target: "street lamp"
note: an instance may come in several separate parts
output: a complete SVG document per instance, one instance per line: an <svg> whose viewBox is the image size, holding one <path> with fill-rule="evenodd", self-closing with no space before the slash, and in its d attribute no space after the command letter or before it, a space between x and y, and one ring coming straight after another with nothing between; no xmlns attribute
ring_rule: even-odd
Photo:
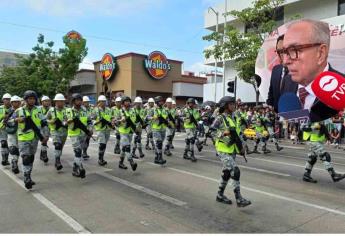
<svg viewBox="0 0 345 236"><path fill-rule="evenodd" d="M215 56L215 68L214 83L215 83L214 88L214 101L217 101L216 94L217 94L216 89L217 91L217 59ZM208 12L209 14L210 10L216 15L216 31L218 34L218 30L219 16L219 12L216 11L211 7L208 8ZM218 39L216 43L217 45L218 47Z"/></svg>

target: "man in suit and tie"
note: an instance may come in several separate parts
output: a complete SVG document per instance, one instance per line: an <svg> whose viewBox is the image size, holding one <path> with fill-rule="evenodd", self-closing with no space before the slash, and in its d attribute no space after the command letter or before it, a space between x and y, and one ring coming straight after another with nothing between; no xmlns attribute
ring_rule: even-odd
<svg viewBox="0 0 345 236"><path fill-rule="evenodd" d="M341 74L333 69L328 62L328 56L330 45L330 34L329 25L324 22L306 19L301 19L289 25L284 37L283 48L277 52L283 58L283 62L288 68L291 79L284 80L282 92L291 92L296 93L301 103L302 108L310 110L310 121L312 122L303 133L303 139L307 141L310 146L310 150L306 164L303 181L314 183L318 182L311 177L311 171L319 156L327 171L335 183L345 178L344 174L336 173L333 167L330 154L324 150L324 143L328 135L326 130L322 123L318 123L333 116L339 112L334 110L323 103L317 98L311 88L312 81L321 73L325 71L330 71Z"/></svg>
<svg viewBox="0 0 345 236"><path fill-rule="evenodd" d="M283 61L279 53L278 55L279 61L280 63L273 67L271 75L268 97L266 101L267 105L271 106L273 107L275 112L278 112L278 104L281 93L281 88L284 78L288 73L288 69L284 66L283 65ZM276 48L276 52L278 52L282 50L283 49L283 45L284 35L280 35L277 39Z"/></svg>

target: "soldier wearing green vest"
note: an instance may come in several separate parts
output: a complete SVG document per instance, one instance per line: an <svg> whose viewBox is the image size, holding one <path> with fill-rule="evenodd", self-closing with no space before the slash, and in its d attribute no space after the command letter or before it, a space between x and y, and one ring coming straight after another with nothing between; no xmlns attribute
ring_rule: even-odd
<svg viewBox="0 0 345 236"><path fill-rule="evenodd" d="M0 141L1 145L2 165L5 166L10 165L9 160L8 162L9 152L8 143L7 141L8 137L7 133L5 129L6 126L4 120L5 122L8 118L8 111L12 105L10 103L11 95L7 93L2 96L3 105L0 106Z"/></svg>
<svg viewBox="0 0 345 236"><path fill-rule="evenodd" d="M302 128L303 132L303 140L308 142L308 144L310 151L308 154L308 160L305 167L305 172L303 176L303 181L314 183L317 183L317 181L311 177L311 172L313 167L317 160L318 156L323 163L325 168L331 176L332 179L335 183L345 178L345 174L340 174L335 172L334 168L331 161L331 157L329 153L325 151L324 146L325 141L329 138L329 135L327 129L323 123L319 122L315 122L313 123L309 123Z"/></svg>
<svg viewBox="0 0 345 236"><path fill-rule="evenodd" d="M35 154L37 150L38 140L40 140L43 145L47 143L48 138L43 136L41 132L41 123L45 118L41 110L35 105L37 102L37 94L33 91L29 90L24 93L24 100L26 101L26 105L17 109L15 114L16 118L15 120L18 124L18 128L17 132L19 151L20 155L22 158L24 177L24 184L27 189L31 189L35 182L31 180L31 175Z"/></svg>
<svg viewBox="0 0 345 236"><path fill-rule="evenodd" d="M265 113L264 111L263 121L268 132L269 133L269 137L267 138L271 138L276 147L277 152L278 151L280 151L284 148L282 147L280 147L278 141L275 137L274 127L276 118L274 112L272 111L267 107Z"/></svg>
<svg viewBox="0 0 345 236"><path fill-rule="evenodd" d="M145 111L142 107L142 100L140 97L136 97L134 101L134 106L131 111L136 117L135 123L136 127L136 132L134 133L132 149L131 152L132 158L138 159L138 155L137 157L135 153L137 148L139 152L139 157L142 158L145 156L142 150L142 142L141 144L142 136L142 130L145 125L146 112Z"/></svg>
<svg viewBox="0 0 345 236"><path fill-rule="evenodd" d="M18 140L17 133L18 125L15 121L15 111L20 107L21 103L21 98L15 95L11 97L11 107L8 114L9 118L8 121L6 125L6 131L8 135L8 138L9 152L12 158L11 162L12 166L12 171L14 174L18 174L19 172L18 162L19 158L19 153Z"/></svg>
<svg viewBox="0 0 345 236"><path fill-rule="evenodd" d="M90 105L90 100L88 96L83 96L83 102L82 104L86 111L88 116L91 117L95 116L94 115L93 113L93 109ZM90 136L86 136L85 141L83 145L82 152L82 156L85 161L91 157L87 154L87 150L89 146L90 138L91 138ZM90 131L92 131L92 127L90 125L89 127Z"/></svg>
<svg viewBox="0 0 345 236"><path fill-rule="evenodd" d="M170 149L174 149L173 141L175 136L176 130L176 125L178 117L176 106L176 101L174 100L172 100L172 109L174 110L175 114L175 127L173 131L172 137L172 141L170 145Z"/></svg>
<svg viewBox="0 0 345 236"><path fill-rule="evenodd" d="M222 176L220 181L218 193L216 199L219 203L220 202L227 204L232 204L232 201L225 196L224 192L230 178L231 178L232 182L232 187L235 195L236 201L238 207L245 207L251 204L251 202L242 197L240 190L240 170L235 161L236 155L238 153L243 153L244 151L243 147L240 140L238 144L239 136L239 128L236 123L232 118L232 113L235 108L235 97L226 96L221 98L219 102L219 114L216 118L212 125L212 129L216 130L216 137L215 146L218 156L221 160L223 164Z"/></svg>
<svg viewBox="0 0 345 236"><path fill-rule="evenodd" d="M148 115L148 120L151 121L153 136L154 141L155 145L155 156L154 163L162 165L166 163L166 160L163 159L163 155L162 150L166 132L166 128L168 124L168 114L166 110L163 106L164 105L164 101L163 97L159 96L158 96L154 99L157 106L152 110L150 112Z"/></svg>
<svg viewBox="0 0 345 236"><path fill-rule="evenodd" d="M176 113L176 109L173 108L172 105L173 100L171 98L167 98L165 103L166 105L166 110L168 114L167 121L169 122L169 126L167 126L166 130L166 134L167 140L164 151L164 154L168 156L171 156L172 154L170 150L172 148L173 144L173 139L175 132L175 125Z"/></svg>
<svg viewBox="0 0 345 236"><path fill-rule="evenodd" d="M48 112L51 107L51 101L49 97L44 95L43 97L42 95L41 102L42 106L38 107L42 110L43 115L46 116ZM48 147L46 143L45 145L41 145L40 158L44 163L47 163L49 161L48 154ZM50 134L49 133L49 128L46 122L43 122L42 125L42 133L45 137L49 138Z"/></svg>
<svg viewBox="0 0 345 236"><path fill-rule="evenodd" d="M65 98L63 94L59 93L60 94L56 94L54 98L55 106L50 108L46 116L47 118L48 125L52 138L54 149L55 167L57 171L61 170L63 167L61 163L61 159L62 151L66 141L67 137L67 117L65 105Z"/></svg>
<svg viewBox="0 0 345 236"><path fill-rule="evenodd" d="M261 153L257 150L260 143L261 142L263 143L262 150L264 153L265 154L271 153L272 152L268 149L267 148L267 142L269 137L268 134L267 130L265 126L264 120L264 116L263 111L261 107L257 107L258 110L257 113L252 117L253 127L256 133L256 139L254 149L252 152L252 153L256 153L260 154Z"/></svg>
<svg viewBox="0 0 345 236"><path fill-rule="evenodd" d="M120 96L115 99L115 105L116 106L112 107L112 117L114 120L118 120L121 119L121 98ZM120 134L117 126L116 126L115 130L116 142L115 140L114 154L119 154L121 153L120 144Z"/></svg>
<svg viewBox="0 0 345 236"><path fill-rule="evenodd" d="M121 99L122 103L122 108L121 115L120 119L115 121L116 124L119 128L120 136L120 144L121 150L119 166L120 169L127 169L127 166L123 164L125 163L124 162L125 157L130 164L133 171L137 170L137 163L135 163L132 157L131 152L131 145L133 134L136 130L135 122L136 118L130 108L131 103L131 99L127 96L123 96Z"/></svg>
<svg viewBox="0 0 345 236"><path fill-rule="evenodd" d="M147 150L151 150L155 148L155 145L153 139L152 126L151 122L148 122L148 124L146 128L147 136L145 149ZM152 113L155 105L155 102L153 98L149 98L148 101L148 107L146 109L146 115ZM152 148L148 145L151 144L152 146Z"/></svg>
<svg viewBox="0 0 345 236"><path fill-rule="evenodd" d="M104 95L100 95L98 98L98 104L96 108L94 110L95 119L94 126L98 134L97 133L97 138L99 145L99 153L98 165L103 166L107 164L107 161L104 160L104 156L109 138L110 138L110 133L113 128L112 117L112 110L106 106L107 99Z"/></svg>
<svg viewBox="0 0 345 236"><path fill-rule="evenodd" d="M201 119L200 116L199 112L195 107L196 103L194 98L189 98L187 101L186 106L183 111L181 116L184 122L184 127L186 131L186 136L187 134L186 141L185 139L186 144L183 156L184 159L189 159L193 162L197 161L194 154L194 145L196 144L199 152L201 151L203 147L197 136L197 128L198 124L197 122ZM190 153L190 156L188 156L188 153Z"/></svg>
<svg viewBox="0 0 345 236"><path fill-rule="evenodd" d="M243 105L241 103L237 103L238 107L238 109L234 112L234 116L236 123L236 124L240 129L240 137L243 144L245 148L247 153L249 153L249 149L247 143L247 138L244 134L244 130L248 127L248 118L247 114L244 109Z"/></svg>
<svg viewBox="0 0 345 236"><path fill-rule="evenodd" d="M85 178L86 172L82 164L82 151L84 147L85 143L85 137L92 137L92 132L88 126L91 122L91 118L90 115L84 106L82 106L82 97L79 93L72 94L72 107L67 109L66 112L68 127L68 136L71 140L74 153L75 156L74 159L72 175L76 177Z"/></svg>

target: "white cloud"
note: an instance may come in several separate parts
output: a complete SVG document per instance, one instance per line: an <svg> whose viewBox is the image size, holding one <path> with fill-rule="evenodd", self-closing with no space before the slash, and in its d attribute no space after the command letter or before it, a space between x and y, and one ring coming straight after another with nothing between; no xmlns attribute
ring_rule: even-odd
<svg viewBox="0 0 345 236"><path fill-rule="evenodd" d="M119 16L123 16L132 15L140 11L150 8L159 7L163 0L72 0L18 0L2 0L0 3L0 7L16 7L20 6L28 8L33 11L43 14L58 16L70 16L74 17L78 16L91 15Z"/></svg>

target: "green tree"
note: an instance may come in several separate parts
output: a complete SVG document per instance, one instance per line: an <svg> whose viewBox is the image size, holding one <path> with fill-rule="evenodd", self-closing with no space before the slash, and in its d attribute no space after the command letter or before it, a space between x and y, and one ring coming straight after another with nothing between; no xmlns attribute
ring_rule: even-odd
<svg viewBox="0 0 345 236"><path fill-rule="evenodd" d="M59 49L57 53L53 49L55 43L51 41L45 42L44 36L40 34L37 40L37 44L32 48L33 52L26 56L18 56L18 66L12 67L5 67L0 75L0 91L2 94L6 92L13 94L22 95L25 91L30 89L36 91L40 97L42 94L52 97L57 93L67 93L70 82L74 79L75 75L78 70L78 66L87 54L86 40L82 39L71 44L65 35L63 41L66 47Z"/></svg>
<svg viewBox="0 0 345 236"><path fill-rule="evenodd" d="M209 41L215 41L219 43L212 48L204 50L204 54L206 58L210 58L212 56L218 60L229 59L234 61L234 66L238 73L238 77L248 83L252 84L256 92L256 101L258 104L259 96L258 88L255 79L255 65L257 56L267 34L273 31L277 27L275 19L277 18L278 9L284 2L284 0L256 0L252 2L252 6L239 11L233 10L226 14L234 17L246 27L246 31L242 32L232 25L227 25L224 33L218 32L220 33L214 32L203 37L204 40Z"/></svg>

